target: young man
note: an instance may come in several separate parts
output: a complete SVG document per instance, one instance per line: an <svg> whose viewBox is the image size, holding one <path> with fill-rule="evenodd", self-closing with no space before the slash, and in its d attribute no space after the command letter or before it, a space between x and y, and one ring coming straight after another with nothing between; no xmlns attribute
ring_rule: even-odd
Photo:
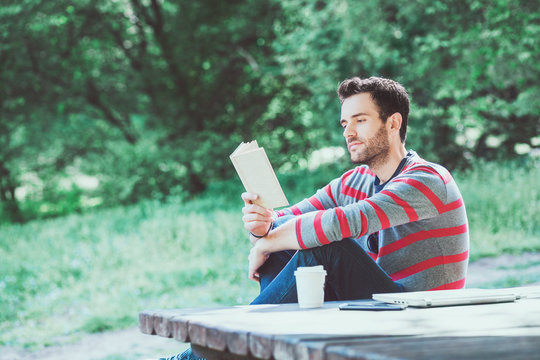
<svg viewBox="0 0 540 360"><path fill-rule="evenodd" d="M361 165L347 172L321 189L313 196L283 211L272 211L253 204L257 194L244 193L243 221L253 245L249 258L249 277L261 282L261 292L252 304L297 302L294 272L298 266L323 265L327 273L325 288L325 300L340 300L370 298L373 293L386 292L455 289L464 287L468 260L469 240L467 219L463 200L456 184L448 171L442 166L424 161L412 150L406 151L405 144L409 107L408 93L400 84L388 79L373 77L367 79L353 78L345 80L339 85L338 94L342 104L340 122L352 162Z"/></svg>
<svg viewBox="0 0 540 360"><path fill-rule="evenodd" d="M285 210L275 212L251 203L258 198L256 194L244 193L243 221L253 245L249 258L249 277L260 282L261 293L251 304L297 302L294 272L298 266L323 265L327 273L325 288L325 301L370 298L373 293L449 289L458 289L464 286L468 260L469 239L466 213L462 198L456 184L448 171L441 166L421 159L414 151L404 149L409 109L409 99L406 90L397 82L387 79L372 77L368 79L353 78L345 80L339 85L338 94L342 104L340 122L352 162L361 165L347 172L321 189L316 194ZM169 359L200 359L189 350Z"/></svg>

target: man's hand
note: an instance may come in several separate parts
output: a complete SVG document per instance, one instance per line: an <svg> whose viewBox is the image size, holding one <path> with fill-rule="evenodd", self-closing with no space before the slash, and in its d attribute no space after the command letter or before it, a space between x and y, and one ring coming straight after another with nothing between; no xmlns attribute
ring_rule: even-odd
<svg viewBox="0 0 540 360"><path fill-rule="evenodd" d="M245 204L242 209L243 215L242 219L244 223L244 227L253 234L259 236L264 236L268 231L272 223L272 211L261 206L253 203L258 197L258 195L245 192L241 196ZM257 239L250 236L250 242L255 243Z"/></svg>
<svg viewBox="0 0 540 360"><path fill-rule="evenodd" d="M258 270L265 262L269 258L269 253L262 250L261 246L257 245L263 242L259 242L253 246L248 257L249 261L249 265L248 274L249 279L260 282Z"/></svg>

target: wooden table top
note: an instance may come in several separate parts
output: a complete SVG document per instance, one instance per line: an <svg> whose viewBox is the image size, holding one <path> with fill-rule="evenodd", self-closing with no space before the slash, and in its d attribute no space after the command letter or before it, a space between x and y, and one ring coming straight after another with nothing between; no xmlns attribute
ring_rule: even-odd
<svg viewBox="0 0 540 360"><path fill-rule="evenodd" d="M321 309L300 309L297 304L236 306L232 307L154 310L144 310L139 315L139 325L142 332L172 338L223 354L229 354L229 358L296 359L405 359L439 358L443 359L468 358L540 359L540 298L528 298L509 303L428 308L410 308L400 311L340 311L337 306L345 301L325 303Z"/></svg>

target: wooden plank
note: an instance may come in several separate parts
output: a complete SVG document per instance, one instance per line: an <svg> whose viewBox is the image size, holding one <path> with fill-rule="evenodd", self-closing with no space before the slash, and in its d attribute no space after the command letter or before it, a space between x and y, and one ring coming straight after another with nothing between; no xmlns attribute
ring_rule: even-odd
<svg viewBox="0 0 540 360"><path fill-rule="evenodd" d="M192 347L194 355L203 358L207 360L255 360L257 359L250 356L245 356L234 354L227 352L218 351L213 349L202 347L197 345L193 345Z"/></svg>
<svg viewBox="0 0 540 360"><path fill-rule="evenodd" d="M227 346L228 350L233 354L243 356L247 356L249 353L248 332L244 331L228 331L226 334L226 338Z"/></svg>
<svg viewBox="0 0 540 360"><path fill-rule="evenodd" d="M296 348L295 359L326 359L326 349L331 348L335 349L343 346L349 348L355 346L363 349L367 346L382 346L386 348L389 344L400 344L404 342L415 342L419 339L426 339L426 337L400 336L394 337L381 336L363 337L342 337L304 336L294 337L278 338L274 339L275 343L287 341L291 343L297 342ZM490 331L490 338L501 337L508 339L516 339L520 337L535 336L540 339L540 327L526 327L522 328L507 329L496 331ZM353 358L360 357L371 358L376 355L379 357L382 356L378 350L378 355L366 350L355 354ZM461 333L448 339L455 338L479 337L479 335L473 332L462 331ZM401 347L396 354L386 355L384 356L391 358L397 355L401 355ZM282 346L276 343L275 347ZM341 357L333 356L338 359ZM273 353L276 354L276 348Z"/></svg>
<svg viewBox="0 0 540 360"><path fill-rule="evenodd" d="M274 339L273 357L276 359L297 359L324 360L325 356L324 348L326 344L338 341L349 340L353 338L349 336L342 336L314 334L301 334L299 335L277 336ZM319 348L302 346L306 344L314 344L317 343L321 345Z"/></svg>
<svg viewBox="0 0 540 360"><path fill-rule="evenodd" d="M175 317L173 321L179 326L173 328L179 332L174 334L175 338L179 338L182 342L188 340L194 344L215 350L226 351L241 356L249 356L249 334L247 331L237 330L223 326L208 325L207 320L195 321L191 316L184 317ZM209 315L210 319L213 316Z"/></svg>
<svg viewBox="0 0 540 360"><path fill-rule="evenodd" d="M156 311L157 310L144 310L139 313L139 328L142 333L150 335L155 335L156 333L154 330L154 325L153 316Z"/></svg>
<svg viewBox="0 0 540 360"><path fill-rule="evenodd" d="M177 310L161 310L154 312L152 317L153 321L153 325L154 331L156 335L164 337L169 337L167 338L173 337L172 330L171 318L180 311L176 309Z"/></svg>
<svg viewBox="0 0 540 360"><path fill-rule="evenodd" d="M297 350L299 344L304 341L306 341L311 337L308 335L305 336L301 335L297 335L295 336L279 336L275 337L274 341L273 354L274 359L298 359Z"/></svg>
<svg viewBox="0 0 540 360"><path fill-rule="evenodd" d="M188 321L188 332L191 343L197 345L204 347L207 347L207 327L204 323L200 323L195 321Z"/></svg>
<svg viewBox="0 0 540 360"><path fill-rule="evenodd" d="M274 338L274 359L290 359L292 358L300 360L322 360L326 359L326 348L330 346L347 345L359 341L365 341L371 339L377 339L382 337L380 336L370 336L366 337L350 336L326 336L318 334L319 335L298 335L278 337ZM389 339L385 335L384 338Z"/></svg>
<svg viewBox="0 0 540 360"><path fill-rule="evenodd" d="M169 320L171 323L171 327L172 337L177 340L183 342L190 342L188 327L189 320L185 319L180 315L173 315Z"/></svg>
<svg viewBox="0 0 540 360"><path fill-rule="evenodd" d="M215 350L222 351L227 350L227 341L226 332L222 331L221 327L208 327L207 330L207 347Z"/></svg>
<svg viewBox="0 0 540 360"><path fill-rule="evenodd" d="M248 335L249 353L255 357L261 359L268 359L272 358L274 345L274 341L273 340L274 336L270 334L253 332Z"/></svg>
<svg viewBox="0 0 540 360"><path fill-rule="evenodd" d="M158 309L144 310L139 313L139 327L141 331L146 334L163 336L164 337L172 337L180 341L185 342L189 340L188 325L190 317L199 315L203 316L208 313L225 309L230 309L227 307L213 307L211 308L196 308L174 309Z"/></svg>
<svg viewBox="0 0 540 360"><path fill-rule="evenodd" d="M395 359L417 359L421 360L436 359L444 360L465 359L488 359L492 360L515 359L540 359L540 336L503 337L499 336L478 336L474 337L431 337L383 338L371 341L367 340L336 346L327 347L327 360L372 359L376 358Z"/></svg>

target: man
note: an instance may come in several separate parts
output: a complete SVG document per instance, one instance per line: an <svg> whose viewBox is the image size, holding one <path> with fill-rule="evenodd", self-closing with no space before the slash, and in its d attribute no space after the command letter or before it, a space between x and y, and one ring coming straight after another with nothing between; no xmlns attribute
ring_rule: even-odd
<svg viewBox="0 0 540 360"><path fill-rule="evenodd" d="M251 304L297 302L294 272L298 266L323 265L327 273L325 288L325 301L370 298L373 293L387 292L452 289L464 288L468 259L469 239L466 212L459 190L448 171L439 165L424 161L413 151L406 151L405 144L409 107L408 93L400 84L392 80L374 77L363 79L354 77L339 84L338 94L342 104L340 122L352 162L361 165L347 172L321 189L316 194L285 210L275 211L253 204L257 194L242 193L244 227L250 231L250 240L253 245L249 257L249 278L260 282L261 293ZM190 350L171 359L199 359Z"/></svg>
<svg viewBox="0 0 540 360"><path fill-rule="evenodd" d="M340 122L352 162L361 165L345 173L312 196L283 211L270 211L252 203L256 198L255 194L244 193L243 221L253 244L249 258L249 277L261 282L261 292L253 304L297 302L294 272L298 266L323 265L328 274L325 286L325 300L340 300L370 298L373 293L383 292L455 289L464 287L468 260L469 240L467 218L462 198L455 182L447 170L442 166L424 161L413 151L406 151L405 144L409 107L409 99L406 90L397 82L387 79L372 77L368 79L353 78L345 80L339 85L338 94L342 104Z"/></svg>

